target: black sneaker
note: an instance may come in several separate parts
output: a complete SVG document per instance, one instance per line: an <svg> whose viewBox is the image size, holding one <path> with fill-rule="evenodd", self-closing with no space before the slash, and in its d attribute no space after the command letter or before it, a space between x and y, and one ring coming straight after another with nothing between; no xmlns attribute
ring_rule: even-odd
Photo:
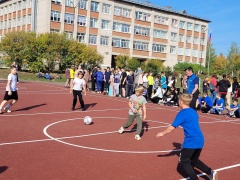
<svg viewBox="0 0 240 180"><path fill-rule="evenodd" d="M217 171L213 171L212 169L211 174L208 175L210 180L218 180L218 175Z"/></svg>
<svg viewBox="0 0 240 180"><path fill-rule="evenodd" d="M85 107L84 107L80 110L85 111Z"/></svg>
<svg viewBox="0 0 240 180"><path fill-rule="evenodd" d="M74 107L71 108L73 112L75 109Z"/></svg>

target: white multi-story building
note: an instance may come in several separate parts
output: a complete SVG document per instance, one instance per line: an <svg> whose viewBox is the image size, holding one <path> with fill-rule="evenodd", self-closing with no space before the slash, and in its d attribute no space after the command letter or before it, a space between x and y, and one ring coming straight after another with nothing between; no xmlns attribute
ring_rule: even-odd
<svg viewBox="0 0 240 180"><path fill-rule="evenodd" d="M149 59L158 59L164 61L164 65L172 67L178 62L188 62L205 64L206 49L209 20L186 14L186 11L180 12L167 8L159 7L152 4L135 0L2 0L0 3L0 37L11 31L34 31L38 33L55 32L65 33L69 38L73 38L92 47L97 49L104 57L103 66L115 66L115 56L119 54L128 54L133 57L135 57L142 61Z"/></svg>

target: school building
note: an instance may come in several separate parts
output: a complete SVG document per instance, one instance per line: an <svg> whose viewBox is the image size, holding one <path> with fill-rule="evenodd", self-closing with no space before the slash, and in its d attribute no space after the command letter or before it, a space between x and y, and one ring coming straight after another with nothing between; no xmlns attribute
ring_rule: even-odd
<svg viewBox="0 0 240 180"><path fill-rule="evenodd" d="M180 12L172 9L171 7L161 7L150 3L137 0L0 0L0 38L4 37L4 34L13 31L34 31L38 33L55 32L65 33L70 38L75 39L81 43L85 43L90 46L97 49L104 57L103 66L115 66L115 56L121 54L128 54L133 57L135 57L141 61L148 59L157 59L164 61L164 65L172 67L178 62L187 62L198 63L205 65L206 50L207 42L209 20L188 14L186 10Z"/></svg>

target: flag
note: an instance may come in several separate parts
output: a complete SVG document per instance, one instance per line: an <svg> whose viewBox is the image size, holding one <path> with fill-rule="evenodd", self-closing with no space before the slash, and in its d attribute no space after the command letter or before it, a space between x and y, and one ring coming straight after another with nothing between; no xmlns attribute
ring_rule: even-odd
<svg viewBox="0 0 240 180"><path fill-rule="evenodd" d="M210 31L209 40L208 38L208 43L211 43L212 36Z"/></svg>

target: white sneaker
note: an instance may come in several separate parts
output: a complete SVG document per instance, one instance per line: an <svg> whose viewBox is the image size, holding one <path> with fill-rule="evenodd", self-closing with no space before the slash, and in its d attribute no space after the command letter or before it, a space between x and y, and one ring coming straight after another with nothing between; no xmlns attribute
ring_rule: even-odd
<svg viewBox="0 0 240 180"><path fill-rule="evenodd" d="M141 139L140 135L136 134L138 135L135 135L135 139L137 140L141 140Z"/></svg>
<svg viewBox="0 0 240 180"><path fill-rule="evenodd" d="M5 107L4 109L7 113L11 113L11 110L9 108Z"/></svg>
<svg viewBox="0 0 240 180"><path fill-rule="evenodd" d="M212 180L218 180L218 172L217 171L213 171L212 169L211 174L209 174L209 179Z"/></svg>
<svg viewBox="0 0 240 180"><path fill-rule="evenodd" d="M124 132L124 128L122 126L119 130L119 134L122 134Z"/></svg>

